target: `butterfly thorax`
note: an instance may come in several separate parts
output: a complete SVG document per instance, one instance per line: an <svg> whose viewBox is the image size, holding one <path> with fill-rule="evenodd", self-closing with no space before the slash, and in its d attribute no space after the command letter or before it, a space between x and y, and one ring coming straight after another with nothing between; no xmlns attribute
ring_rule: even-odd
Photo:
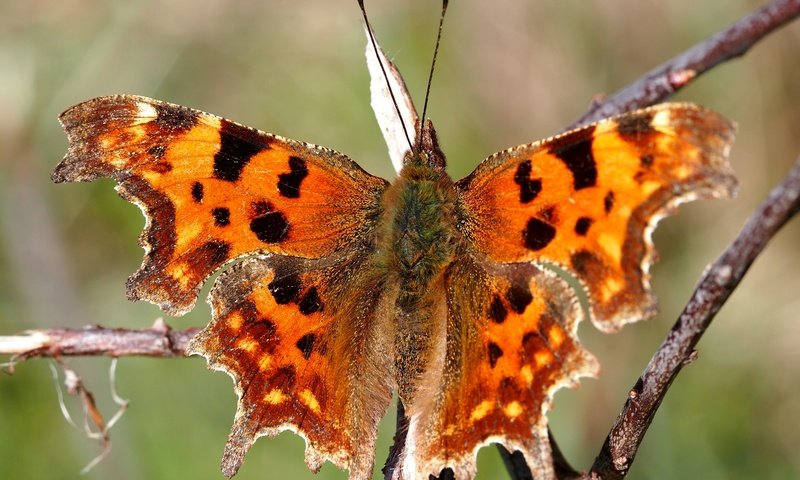
<svg viewBox="0 0 800 480"><path fill-rule="evenodd" d="M432 125L428 122L418 138L415 149L407 154L399 177L387 190L383 198L384 211L379 242L380 250L384 252L384 262L390 277L394 277L402 286L399 302L400 309L414 308L413 303L430 291L431 284L442 272L445 266L451 262L458 235L455 225L456 192L453 181L445 171L445 159L439 147Z"/></svg>
<svg viewBox="0 0 800 480"><path fill-rule="evenodd" d="M453 258L455 238L455 223L454 219L455 191L452 180L447 176L426 165L406 165L397 180L389 187L384 198L384 213L381 243L387 254L387 266L389 273L404 285L403 294L412 297L423 295L428 289L429 283L435 279Z"/></svg>

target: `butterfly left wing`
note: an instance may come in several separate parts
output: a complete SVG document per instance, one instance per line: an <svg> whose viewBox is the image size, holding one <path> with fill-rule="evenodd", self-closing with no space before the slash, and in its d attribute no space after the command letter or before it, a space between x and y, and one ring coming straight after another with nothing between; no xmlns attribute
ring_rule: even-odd
<svg viewBox="0 0 800 480"><path fill-rule="evenodd" d="M690 104L661 104L608 119L537 143L512 148L489 157L471 174L458 182L463 210L462 231L478 251L483 252L493 261L507 263L530 261L556 264L574 274L586 288L594 325L605 331L613 331L625 324L655 314L655 300L649 291L649 267L656 257L649 237L657 221L683 202L699 198L727 197L735 193L736 181L727 158L735 127L718 113Z"/></svg>
<svg viewBox="0 0 800 480"><path fill-rule="evenodd" d="M148 221L139 241L147 251L141 267L128 281L128 295L133 300L145 299L176 316L193 308L200 284L225 264L250 253L282 254L308 258L322 258L358 242L375 223L386 181L368 174L344 154L252 129L213 115L144 97L121 95L93 99L68 109L59 117L71 143L67 154L52 175L56 182L93 180L102 176L115 179L119 195L140 206Z"/></svg>
<svg viewBox="0 0 800 480"><path fill-rule="evenodd" d="M521 451L536 478L553 478L553 469L545 415L555 391L564 386L575 386L580 377L597 375L598 363L577 341L577 326L583 315L573 289L554 273L529 263L495 264L464 255L449 267L445 276L448 332L440 386L430 398L405 407L410 423L401 468L403 478L426 478L430 475L438 476L443 468L451 468L457 480L473 478L477 471L476 460L478 448L492 443L500 443L512 451Z"/></svg>

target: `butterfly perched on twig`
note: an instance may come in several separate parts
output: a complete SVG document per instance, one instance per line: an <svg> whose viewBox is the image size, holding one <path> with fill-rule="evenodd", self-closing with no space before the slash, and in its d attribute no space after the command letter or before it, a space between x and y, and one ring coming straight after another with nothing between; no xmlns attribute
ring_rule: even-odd
<svg viewBox="0 0 800 480"><path fill-rule="evenodd" d="M545 415L555 390L597 372L597 361L578 343L577 326L583 315L574 288L551 268L552 264L573 275L586 290L592 320L600 330L611 331L655 313L647 270L655 257L649 236L657 221L683 201L732 195L736 184L727 158L735 127L719 114L688 103L664 104L624 114L535 143L510 148L488 157L463 179L452 181L432 123L418 118L399 74L376 45L368 51L381 124L401 172L392 183L369 174L342 153L249 128L207 113L131 94L97 98L70 108L60 118L71 144L52 177L57 182L114 178L120 195L141 207L148 222L139 240L146 252L142 266L128 281L128 297L154 303L175 316L193 309L201 285L216 271L224 269L211 288L212 321L191 343L190 352L206 357L211 368L231 374L240 401L223 460L223 473L233 476L256 438L290 429L306 439L306 463L315 472L328 460L360 480L372 476L377 425L397 391L410 423L394 478L426 478L450 468L457 479L474 477L477 449L492 442L523 453L537 479L554 477ZM387 108L386 92L400 97Z"/></svg>

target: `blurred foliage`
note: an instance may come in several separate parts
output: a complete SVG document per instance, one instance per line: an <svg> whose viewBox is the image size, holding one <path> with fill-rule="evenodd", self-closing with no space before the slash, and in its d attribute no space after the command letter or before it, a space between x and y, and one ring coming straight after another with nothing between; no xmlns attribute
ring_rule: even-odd
<svg viewBox="0 0 800 480"><path fill-rule="evenodd" d="M134 241L144 222L136 208L118 199L107 180L88 185L51 185L48 176L67 145L55 119L60 111L84 99L111 93L144 94L212 112L279 134L324 145L349 154L370 172L391 178L391 168L369 106L363 35L355 2L303 1L144 1L32 0L0 2L0 335L37 327L97 324L142 328L161 314L154 306L125 302L124 279L138 267L142 253ZM727 25L763 2L736 0L651 2L568 0L532 2L490 2L463 0L451 4L431 98L431 112L455 177L463 176L492 151L546 137L578 117L596 94L615 90L659 63ZM800 226L795 219L769 246L701 343L699 360L680 375L646 438L629 478L779 479L800 476L800 251ZM558 393L550 419L566 456L578 468L588 468L623 402L625 394L674 321L701 271L728 243L757 204L800 152L800 23L776 33L741 59L718 68L681 93L680 98L715 108L740 123L732 160L742 183L738 199L685 206L681 215L662 224L655 237L663 259L652 273L663 311L655 320L632 326L615 335L601 335L585 324L580 337L604 365L600 380L583 380L580 390ZM222 478L217 467L236 403L229 378L206 370L203 360L156 360L131 358L121 360L117 375L120 393L132 401L129 411L112 431L113 451L86 479ZM100 450L62 419L46 360L20 364L14 377L0 376L0 477L9 479L72 478ZM378 38L405 75L411 91L421 103L438 16L437 2L367 2ZM345 475L328 465L315 477L303 466L302 440L288 433L256 443L237 478L341 478ZM113 409L108 392L107 358L71 360L110 416ZM480 451L480 479L505 478L494 448ZM381 427L376 469L383 463L394 429L391 412ZM206 324L208 307L201 303L192 314L168 322L176 328ZM69 403L76 416L81 406Z"/></svg>

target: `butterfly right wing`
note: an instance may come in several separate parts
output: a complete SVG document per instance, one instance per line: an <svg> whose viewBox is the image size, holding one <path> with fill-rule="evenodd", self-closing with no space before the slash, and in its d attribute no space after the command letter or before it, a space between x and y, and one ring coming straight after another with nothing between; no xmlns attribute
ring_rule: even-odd
<svg viewBox="0 0 800 480"><path fill-rule="evenodd" d="M391 369L387 331L391 329L382 278L370 269L369 260L356 254L332 262L274 256L246 260L221 274L210 293L213 321L191 341L187 352L204 356L212 369L226 372L233 378L239 399L235 418L222 460L222 471L227 476L233 476L243 462L245 454L259 436L274 436L285 430L294 431L306 440L306 465L316 473L326 460L349 472L351 479L367 480L372 474L377 425L391 401L394 384Z"/></svg>
<svg viewBox="0 0 800 480"><path fill-rule="evenodd" d="M403 479L427 478L449 467L457 480L471 479L476 475L478 449L492 443L503 444L509 451L521 451L535 478L553 479L553 468L545 414L549 410L554 392L564 386L575 387L580 377L597 375L598 363L577 340L577 327L583 316L573 289L554 273L529 263L497 264L463 256L448 268L445 278L446 320L448 328L442 372L431 398L405 407L411 419L401 466Z"/></svg>

